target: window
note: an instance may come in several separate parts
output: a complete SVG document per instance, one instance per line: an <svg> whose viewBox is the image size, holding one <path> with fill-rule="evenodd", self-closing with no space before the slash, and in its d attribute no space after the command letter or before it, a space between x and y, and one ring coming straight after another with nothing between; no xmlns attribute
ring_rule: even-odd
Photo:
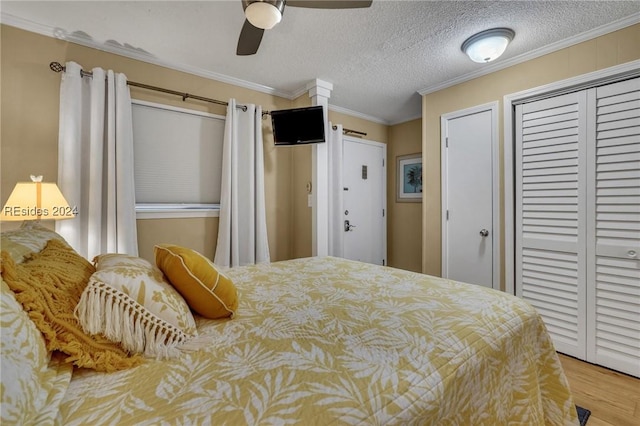
<svg viewBox="0 0 640 426"><path fill-rule="evenodd" d="M225 120L223 116L148 102L134 100L132 103L136 205L138 219L151 218L216 216L219 210L223 143Z"/></svg>

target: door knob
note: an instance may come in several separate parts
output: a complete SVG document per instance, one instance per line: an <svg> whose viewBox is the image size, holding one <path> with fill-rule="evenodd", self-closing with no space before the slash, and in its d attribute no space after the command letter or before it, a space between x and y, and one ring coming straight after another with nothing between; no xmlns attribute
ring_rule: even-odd
<svg viewBox="0 0 640 426"><path fill-rule="evenodd" d="M350 220L345 220L344 223L344 231L347 232L351 231L352 228L356 227L355 225L351 225L349 221Z"/></svg>
<svg viewBox="0 0 640 426"><path fill-rule="evenodd" d="M483 237L487 237L489 235L489 231L487 229L483 229L478 233Z"/></svg>

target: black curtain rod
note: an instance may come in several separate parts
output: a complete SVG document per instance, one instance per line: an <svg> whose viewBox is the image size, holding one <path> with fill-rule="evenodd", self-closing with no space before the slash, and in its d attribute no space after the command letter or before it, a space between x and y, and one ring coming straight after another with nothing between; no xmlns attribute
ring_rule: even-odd
<svg viewBox="0 0 640 426"><path fill-rule="evenodd" d="M182 100L185 101L190 98L193 99L225 106L228 106L228 102L226 102L214 99L177 91L135 82L131 81L127 81L127 85L140 88L161 92L182 97ZM51 70L58 73L61 72L66 71L66 68L58 62L51 62L49 66ZM92 72L81 69L79 74L83 77L87 76L92 78L93 74ZM246 112L247 108L245 105L240 105L236 106ZM263 116L270 113L268 111L262 111Z"/></svg>
<svg viewBox="0 0 640 426"><path fill-rule="evenodd" d="M135 82L127 80L127 85L131 86L160 92L178 96L181 96L183 101L185 101L189 98L206 102L208 102L224 106L228 106L228 102L226 102L214 99L177 91ZM51 70L58 73L66 71L66 67L55 61L49 64ZM343 130L343 134L355 134L363 136L368 135L366 133L344 128ZM81 77L86 77L84 76L92 77L94 73L81 69L80 72ZM248 108L244 105L237 105L237 108L239 108L246 112ZM270 111L263 111L261 116L269 115ZM333 130L337 130L337 126L333 126Z"/></svg>
<svg viewBox="0 0 640 426"><path fill-rule="evenodd" d="M366 136L368 134L365 132L363 132L345 128L343 128L343 134L354 134L362 136ZM333 130L337 130L337 126L333 124L332 128Z"/></svg>

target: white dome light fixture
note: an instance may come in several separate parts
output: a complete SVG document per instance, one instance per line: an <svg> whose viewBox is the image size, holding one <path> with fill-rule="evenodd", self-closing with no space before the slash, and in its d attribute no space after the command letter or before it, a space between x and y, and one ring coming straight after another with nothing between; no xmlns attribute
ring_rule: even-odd
<svg viewBox="0 0 640 426"><path fill-rule="evenodd" d="M468 38L461 46L461 50L468 55L471 60L478 63L485 63L493 61L502 55L506 49L509 43L515 36L515 32L508 28L495 28L480 32Z"/></svg>
<svg viewBox="0 0 640 426"><path fill-rule="evenodd" d="M248 3L250 2L245 1L246 6L245 9L245 15L248 21L255 27L267 30L272 28L281 21L284 8L284 1L280 0L270 1L258 0Z"/></svg>

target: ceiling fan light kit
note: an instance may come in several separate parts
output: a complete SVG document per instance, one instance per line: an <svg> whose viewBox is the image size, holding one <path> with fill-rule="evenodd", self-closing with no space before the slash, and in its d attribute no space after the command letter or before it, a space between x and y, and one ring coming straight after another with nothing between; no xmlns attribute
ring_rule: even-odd
<svg viewBox="0 0 640 426"><path fill-rule="evenodd" d="M284 1L280 0L280 1L271 2L265 1L255 1L248 4L245 9L245 16L250 23L257 28L266 29L271 29L281 21L284 7Z"/></svg>
<svg viewBox="0 0 640 426"><path fill-rule="evenodd" d="M471 60L478 63L485 63L493 61L502 55L515 36L515 32L511 29L507 28L494 28L483 31L472 36L463 42L461 49L464 53L468 55Z"/></svg>
<svg viewBox="0 0 640 426"><path fill-rule="evenodd" d="M246 19L241 31L237 47L236 54L241 56L252 55L256 53L261 42L265 30L271 29L281 21L285 6L285 3L292 7L323 9L334 9L367 8L371 6L372 0L289 0L285 2L285 0L242 0L242 4Z"/></svg>

